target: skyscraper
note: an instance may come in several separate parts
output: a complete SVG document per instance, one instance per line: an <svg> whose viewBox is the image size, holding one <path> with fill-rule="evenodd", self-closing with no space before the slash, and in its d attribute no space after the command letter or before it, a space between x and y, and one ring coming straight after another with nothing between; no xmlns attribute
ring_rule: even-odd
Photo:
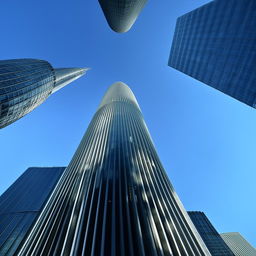
<svg viewBox="0 0 256 256"><path fill-rule="evenodd" d="M128 31L132 26L136 20L143 8L147 1L148 0L99 0L102 9L106 19L108 23L112 30L119 33L123 33Z"/></svg>
<svg viewBox="0 0 256 256"><path fill-rule="evenodd" d="M47 99L50 95L69 83L80 77L85 73L86 69L82 68L64 68L54 69L47 61L32 59L15 59L11 60L4 60L0 61L0 129L14 122L33 110Z"/></svg>
<svg viewBox="0 0 256 256"><path fill-rule="evenodd" d="M18 255L94 255L118 255L140 256L163 255L188 256L210 255L203 241L197 232L172 186L160 162L136 99L129 87L121 82L117 82L108 89L77 150L23 245Z"/></svg>
<svg viewBox="0 0 256 256"><path fill-rule="evenodd" d="M0 197L0 256L13 256L24 239L38 216L51 192L59 179L65 168L63 167L40 168L36 167L32 167L27 169Z"/></svg>
<svg viewBox="0 0 256 256"><path fill-rule="evenodd" d="M256 256L256 249L251 246L241 235L240 233L236 232L232 232L228 233L222 233L221 236L225 242L233 252L235 256Z"/></svg>
<svg viewBox="0 0 256 256"><path fill-rule="evenodd" d="M256 17L255 13L256 7L256 0L215 0L178 18L169 59L169 66L174 68L226 94L240 101L253 107L256 107L256 74L255 70L256 62L256 35L255 31L256 23Z"/></svg>
<svg viewBox="0 0 256 256"><path fill-rule="evenodd" d="M220 235L203 212L193 211L188 211L188 213L192 221L204 242L210 252L212 256L235 256L223 240Z"/></svg>

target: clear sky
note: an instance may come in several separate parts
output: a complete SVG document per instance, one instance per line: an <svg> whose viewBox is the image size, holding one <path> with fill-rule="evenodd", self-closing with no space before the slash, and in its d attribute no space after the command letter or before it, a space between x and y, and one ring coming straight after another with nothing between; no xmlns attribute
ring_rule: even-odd
<svg viewBox="0 0 256 256"><path fill-rule="evenodd" d="M186 209L204 211L219 232L239 231L255 248L256 244L255 228L256 206L255 202L256 188L255 156L256 152L256 110L241 103L194 79L167 66L170 49L175 26L176 18L208 2L204 0L192 0L166 1L150 0L130 31L124 34L117 34L109 29L97 0L46 0L42 1L26 0L10 0L1 2L0 16L1 32L1 59L26 58L36 58L49 61L54 67L92 67L86 75L56 93L34 111L12 125L0 130L0 193L4 192L29 166L66 166L74 153L106 89L115 81L122 81L129 85L137 98L161 160L178 194Z"/></svg>

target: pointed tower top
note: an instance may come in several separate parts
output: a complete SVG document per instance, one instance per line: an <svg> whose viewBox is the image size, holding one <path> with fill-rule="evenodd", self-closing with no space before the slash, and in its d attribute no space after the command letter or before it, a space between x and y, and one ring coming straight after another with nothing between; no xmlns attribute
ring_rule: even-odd
<svg viewBox="0 0 256 256"><path fill-rule="evenodd" d="M98 109L105 105L110 103L114 101L123 101L130 102L134 103L140 110L140 108L136 99L132 91L125 83L121 82L116 82L109 87L104 96L100 104Z"/></svg>
<svg viewBox="0 0 256 256"><path fill-rule="evenodd" d="M89 68L56 68L58 69L54 69L55 76L55 80L54 87L52 93L56 92L57 91L68 84L85 74L88 69Z"/></svg>

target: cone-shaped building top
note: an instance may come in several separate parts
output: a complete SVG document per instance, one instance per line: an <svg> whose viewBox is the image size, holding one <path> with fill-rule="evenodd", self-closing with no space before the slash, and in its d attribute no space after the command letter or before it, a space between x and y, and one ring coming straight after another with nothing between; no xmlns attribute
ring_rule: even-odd
<svg viewBox="0 0 256 256"><path fill-rule="evenodd" d="M147 1L148 0L99 0L99 2L103 11L107 21L112 30L119 33L123 33L128 31L132 26L136 20Z"/></svg>
<svg viewBox="0 0 256 256"><path fill-rule="evenodd" d="M55 76L55 80L54 87L52 93L56 92L57 91L68 84L85 74L88 69L89 68L56 68L58 69L54 69Z"/></svg>
<svg viewBox="0 0 256 256"><path fill-rule="evenodd" d="M140 109L137 101L132 91L125 83L121 82L116 82L109 87L104 96L99 106L99 108L114 101L122 101L131 102L133 103Z"/></svg>
<svg viewBox="0 0 256 256"><path fill-rule="evenodd" d="M10 60L0 60L0 129L16 121L33 110L42 103L53 93L84 74L87 69L83 68L66 68L54 69L50 63L44 60L32 59L14 59ZM19 93L16 93L18 89Z"/></svg>

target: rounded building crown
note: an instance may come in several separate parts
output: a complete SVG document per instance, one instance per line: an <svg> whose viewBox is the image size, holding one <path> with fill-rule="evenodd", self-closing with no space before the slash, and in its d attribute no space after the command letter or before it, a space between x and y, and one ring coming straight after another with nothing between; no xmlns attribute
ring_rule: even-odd
<svg viewBox="0 0 256 256"><path fill-rule="evenodd" d="M116 82L109 87L104 96L98 108L98 109L104 106L105 105L110 103L114 101L125 101L134 103L139 109L140 109L137 101L132 91L125 83L121 82Z"/></svg>
<svg viewBox="0 0 256 256"><path fill-rule="evenodd" d="M102 9L106 19L108 23L112 30L118 33L124 33L128 31L133 25L142 10L145 5L147 1L148 0L99 0Z"/></svg>

